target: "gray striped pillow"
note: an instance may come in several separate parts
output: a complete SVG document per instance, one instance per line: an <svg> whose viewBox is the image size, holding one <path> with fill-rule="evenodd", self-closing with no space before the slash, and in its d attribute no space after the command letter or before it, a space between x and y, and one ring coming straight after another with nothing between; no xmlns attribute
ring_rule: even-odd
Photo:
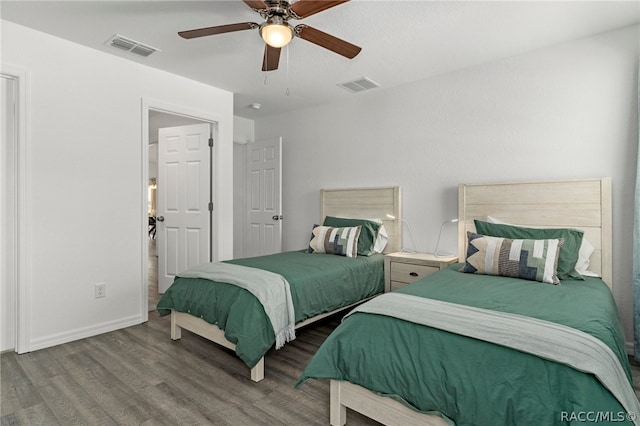
<svg viewBox="0 0 640 426"><path fill-rule="evenodd" d="M559 253L564 242L563 238L557 239L534 240L528 239L513 239L494 237L468 232L468 244L466 260L462 272L518 278L554 284L560 284L557 274L557 266Z"/></svg>
<svg viewBox="0 0 640 426"><path fill-rule="evenodd" d="M321 253L332 254L355 258L357 255L358 241L361 230L361 226L347 227L335 227L315 225L313 229L309 245L308 252L313 253Z"/></svg>

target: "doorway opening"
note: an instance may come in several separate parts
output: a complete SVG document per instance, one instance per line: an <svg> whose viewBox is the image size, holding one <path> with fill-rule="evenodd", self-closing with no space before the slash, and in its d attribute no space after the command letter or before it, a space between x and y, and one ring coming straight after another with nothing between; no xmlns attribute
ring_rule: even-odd
<svg viewBox="0 0 640 426"><path fill-rule="evenodd" d="M27 70L3 63L0 72L1 91L0 156L0 323L0 352L13 350L18 353L29 352L30 330L28 322L29 314L29 305L26 301L27 287L25 260L28 256L26 243L20 244L27 231L26 221L20 219L26 217L26 206L24 201L27 197L25 166L27 135L26 119L27 115Z"/></svg>
<svg viewBox="0 0 640 426"><path fill-rule="evenodd" d="M18 102L18 81L16 77L0 73L0 81L2 98L0 128L2 132L0 151L0 169L2 173L0 177L0 192L2 196L0 200L0 258L3 262L0 266L0 299L2 303L0 310L1 314L0 323L2 327L0 331L0 351L15 350L16 346L17 312L17 276L16 259L17 237L16 233L17 181L16 155L18 132L18 112L16 107Z"/></svg>
<svg viewBox="0 0 640 426"><path fill-rule="evenodd" d="M144 312L155 311L157 303L161 296L158 289L158 253L156 243L157 228L154 229L156 213L155 196L158 190L157 182L158 172L158 136L160 128L175 127L196 124L208 123L215 126L216 122L209 119L203 114L186 110L180 107L159 104L154 102L153 104L143 101L143 126L146 124L147 131L142 141L146 148L143 153L144 209L145 217L143 218L147 231L144 236L143 247L143 262L142 269L144 292L143 296ZM213 227L209 232L214 232Z"/></svg>

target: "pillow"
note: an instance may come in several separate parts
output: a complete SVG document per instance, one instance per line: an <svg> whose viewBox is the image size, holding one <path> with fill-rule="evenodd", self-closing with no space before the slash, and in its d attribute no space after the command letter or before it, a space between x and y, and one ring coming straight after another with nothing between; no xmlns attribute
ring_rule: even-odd
<svg viewBox="0 0 640 426"><path fill-rule="evenodd" d="M575 270L581 275L594 276L598 275L588 270L590 265L590 257L595 249L586 238L583 237L580 247L578 255L578 259L575 266ZM513 226L519 226L504 222L491 216L487 216L487 222L491 223L508 225ZM527 227L534 228L542 228L544 227L529 226Z"/></svg>
<svg viewBox="0 0 640 426"><path fill-rule="evenodd" d="M468 246L465 264L461 271L467 273L471 273L502 276L542 282L556 285L560 283L557 274L558 257L563 245L563 239L532 240L528 239L513 239L494 237L468 232Z"/></svg>
<svg viewBox="0 0 640 426"><path fill-rule="evenodd" d="M380 225L374 245L373 249L374 253L383 253L385 248L388 243L389 237L388 239L388 234L381 218L371 218L366 220L371 221Z"/></svg>
<svg viewBox="0 0 640 426"><path fill-rule="evenodd" d="M348 227L361 226L361 231L358 243L357 254L359 255L368 256L374 253L375 244L381 224L371 220L335 217L330 216L326 216L323 222L323 226L340 227Z"/></svg>
<svg viewBox="0 0 640 426"><path fill-rule="evenodd" d="M338 227L333 227L314 225L309 245L308 252L313 253L319 253L334 254L353 258L357 257L357 250L358 242L361 231L361 226L336 228Z"/></svg>
<svg viewBox="0 0 640 426"><path fill-rule="evenodd" d="M515 239L545 239L562 238L564 241L558 260L557 273L560 280L572 279L581 280L585 279L574 269L579 255L579 251L583 238L583 231L567 228L531 228L498 224L493 224L483 221L475 220L476 232L483 235Z"/></svg>
<svg viewBox="0 0 640 426"><path fill-rule="evenodd" d="M590 258L591 254L595 251L595 249L586 238L583 238L581 246L580 246L578 259L576 263L575 268L578 273L582 275L593 276L598 276L589 270L590 262Z"/></svg>
<svg viewBox="0 0 640 426"><path fill-rule="evenodd" d="M385 227L381 224L374 246L374 252L377 253L382 253L388 242L389 238L388 239L388 234Z"/></svg>

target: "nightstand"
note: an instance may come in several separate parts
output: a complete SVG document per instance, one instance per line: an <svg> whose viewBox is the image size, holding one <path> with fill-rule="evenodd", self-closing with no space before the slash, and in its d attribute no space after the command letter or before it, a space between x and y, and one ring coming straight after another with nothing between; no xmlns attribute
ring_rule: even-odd
<svg viewBox="0 0 640 426"><path fill-rule="evenodd" d="M393 291L403 286L411 283L432 273L444 268L458 261L457 256L436 256L430 253L410 253L398 252L385 255L385 263L384 267L385 279L385 292Z"/></svg>

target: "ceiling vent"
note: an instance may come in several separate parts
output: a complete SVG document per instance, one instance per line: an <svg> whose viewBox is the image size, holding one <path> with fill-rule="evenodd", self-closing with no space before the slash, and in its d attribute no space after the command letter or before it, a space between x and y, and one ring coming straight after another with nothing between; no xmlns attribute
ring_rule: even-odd
<svg viewBox="0 0 640 426"><path fill-rule="evenodd" d="M105 44L119 49L124 50L136 55L146 57L156 52L161 50L150 46L136 41L118 34L114 34Z"/></svg>
<svg viewBox="0 0 640 426"><path fill-rule="evenodd" d="M351 81L344 83L338 84L338 86L343 88L353 93L357 93L379 87L381 86L379 84L365 77L361 77L361 78Z"/></svg>

